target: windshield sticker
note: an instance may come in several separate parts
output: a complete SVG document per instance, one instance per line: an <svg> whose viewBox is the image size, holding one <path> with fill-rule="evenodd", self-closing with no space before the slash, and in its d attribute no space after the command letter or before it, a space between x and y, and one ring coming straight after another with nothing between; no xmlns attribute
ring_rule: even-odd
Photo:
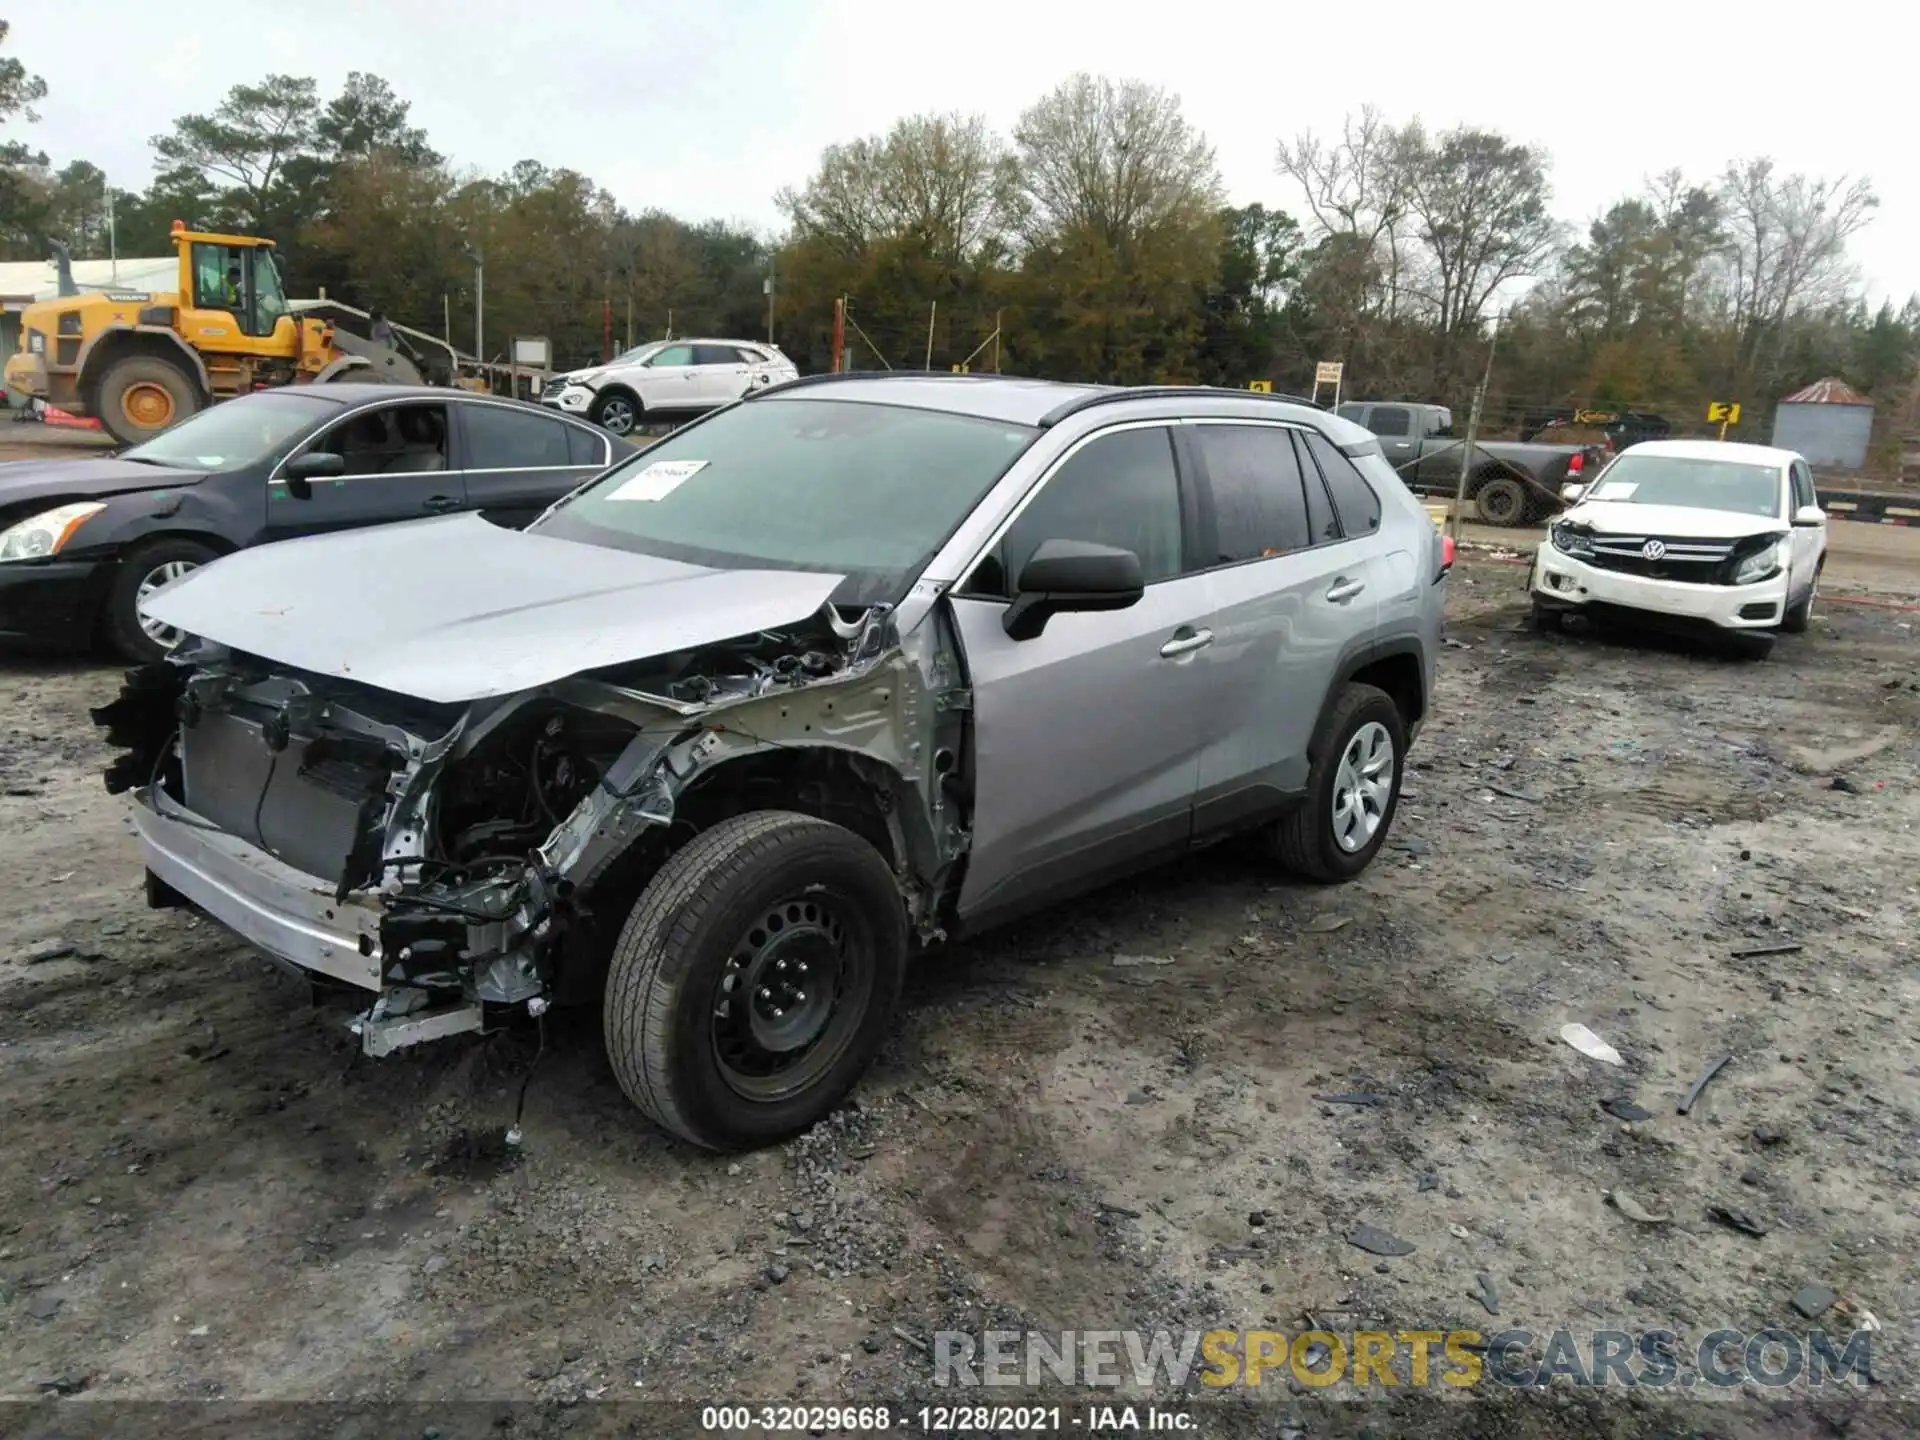
<svg viewBox="0 0 1920 1440"><path fill-rule="evenodd" d="M1587 498L1603 501L1615 500L1622 501L1629 500L1638 488L1637 482L1617 481L1609 481L1596 486L1593 494Z"/></svg>
<svg viewBox="0 0 1920 1440"><path fill-rule="evenodd" d="M709 464L703 460L690 461L660 461L647 466L609 493L605 498L611 501L660 501Z"/></svg>

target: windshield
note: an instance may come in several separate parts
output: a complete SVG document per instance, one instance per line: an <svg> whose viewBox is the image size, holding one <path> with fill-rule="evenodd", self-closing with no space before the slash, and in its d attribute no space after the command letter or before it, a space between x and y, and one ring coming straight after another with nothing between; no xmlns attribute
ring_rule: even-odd
<svg viewBox="0 0 1920 1440"><path fill-rule="evenodd" d="M1779 468L1736 461L1672 456L1632 449L1620 455L1597 478L1587 500L1700 508L1771 518L1781 516L1783 486Z"/></svg>
<svg viewBox="0 0 1920 1440"><path fill-rule="evenodd" d="M608 364L617 366L636 363L646 358L660 347L663 342L648 342L618 354Z"/></svg>
<svg viewBox="0 0 1920 1440"><path fill-rule="evenodd" d="M926 563L1038 432L1030 427L914 408L821 399L777 399L736 405L665 438L566 501L534 527L555 536L720 568L765 568L844 573L848 578L833 597L844 606L898 601Z"/></svg>
<svg viewBox="0 0 1920 1440"><path fill-rule="evenodd" d="M121 458L158 465L209 472L234 469L276 459L290 449L296 437L339 410L331 401L285 393L261 393L237 398L196 414L150 440L123 452Z"/></svg>

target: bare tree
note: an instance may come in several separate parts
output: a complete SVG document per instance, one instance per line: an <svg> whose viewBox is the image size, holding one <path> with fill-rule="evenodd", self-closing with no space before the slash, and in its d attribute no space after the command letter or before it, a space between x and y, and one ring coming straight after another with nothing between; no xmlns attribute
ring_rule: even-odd
<svg viewBox="0 0 1920 1440"><path fill-rule="evenodd" d="M1413 229L1433 273L1427 295L1438 334L1443 365L1462 335L1478 329L1496 292L1509 282L1538 275L1556 251L1561 228L1548 211L1547 159L1544 153L1488 131L1462 126L1429 141L1419 134L1403 136L1399 158L1407 170L1406 193Z"/></svg>
<svg viewBox="0 0 1920 1440"><path fill-rule="evenodd" d="M1811 178L1798 174L1776 178L1774 163L1765 157L1729 166L1720 183L1719 197L1727 219L1727 258L1732 284L1733 322L1741 336L1744 360L1750 374L1757 379L1771 342L1771 361L1777 364L1785 350L1788 317L1844 299L1855 277L1847 258L1847 242L1870 221L1879 202L1867 179Z"/></svg>
<svg viewBox="0 0 1920 1440"><path fill-rule="evenodd" d="M799 235L824 241L850 256L861 256L883 239L913 239L932 257L948 264L962 264L999 249L1011 225L1017 196L1013 161L1005 146L981 117L950 114L909 117L896 123L887 134L828 147L814 176L800 190L785 189L775 198Z"/></svg>
<svg viewBox="0 0 1920 1440"><path fill-rule="evenodd" d="M1344 257L1352 296L1346 308L1356 314L1365 308L1370 279L1377 276L1384 291L1381 308L1389 319L1397 312L1402 256L1400 233L1408 211L1408 170L1402 159L1407 140L1370 104L1345 120L1339 142L1325 143L1310 130L1277 147L1276 169L1302 190L1318 240L1335 240L1328 253ZM1408 134L1418 135L1417 121Z"/></svg>
<svg viewBox="0 0 1920 1440"><path fill-rule="evenodd" d="M1177 96L1140 80L1115 81L1082 73L1074 76L1022 114L1014 133L1025 197L1024 232L1029 244L1044 244L1066 233L1094 237L1120 253L1143 235L1170 226L1192 226L1224 203L1212 145L1184 119Z"/></svg>

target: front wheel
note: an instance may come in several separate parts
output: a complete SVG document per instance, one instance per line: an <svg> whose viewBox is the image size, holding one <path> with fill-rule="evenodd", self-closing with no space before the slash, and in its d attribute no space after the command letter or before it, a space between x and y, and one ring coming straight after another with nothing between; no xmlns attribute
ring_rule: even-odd
<svg viewBox="0 0 1920 1440"><path fill-rule="evenodd" d="M147 441L202 407L196 381L174 362L151 355L132 355L112 363L100 379L95 406L98 419L114 438L127 446Z"/></svg>
<svg viewBox="0 0 1920 1440"><path fill-rule="evenodd" d="M134 549L122 560L108 595L103 620L104 634L114 650L129 661L142 663L164 659L182 640L179 632L141 614L140 607L155 591L218 557L218 552L204 544L183 538L165 538Z"/></svg>
<svg viewBox="0 0 1920 1440"><path fill-rule="evenodd" d="M618 939L607 980L603 1033L612 1069L627 1096L661 1127L710 1150L739 1150L774 1144L810 1127L832 1111L859 1080L879 1047L899 992L908 943L905 909L889 865L869 843L844 827L790 811L755 811L727 819L700 834L664 864L637 900Z"/></svg>
<svg viewBox="0 0 1920 1440"><path fill-rule="evenodd" d="M1787 633L1802 634L1808 630L1815 606L1821 573L1821 568L1817 568L1809 587L1808 592L1800 602L1789 607L1784 613L1780 629Z"/></svg>
<svg viewBox="0 0 1920 1440"><path fill-rule="evenodd" d="M610 433L621 436L630 435L640 423L641 407L633 397L620 390L603 394L596 402L590 418Z"/></svg>
<svg viewBox="0 0 1920 1440"><path fill-rule="evenodd" d="M1277 824L1271 836L1276 859L1290 871L1318 882L1352 880L1368 866L1383 844L1396 814L1406 747L1406 726L1397 706L1386 693L1373 686L1355 683L1343 686L1311 742L1308 793L1302 804Z"/></svg>

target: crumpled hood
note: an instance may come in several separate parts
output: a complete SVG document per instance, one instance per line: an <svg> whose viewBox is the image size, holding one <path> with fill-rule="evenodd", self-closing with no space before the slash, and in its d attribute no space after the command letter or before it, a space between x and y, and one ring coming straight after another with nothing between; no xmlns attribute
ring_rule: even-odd
<svg viewBox="0 0 1920 1440"><path fill-rule="evenodd" d="M296 668L439 703L462 703L524 691L580 673L799 623L819 611L844 576L811 572L715 569L498 527L475 515L455 515L245 549L191 573L149 597L144 613L169 626Z"/></svg>
<svg viewBox="0 0 1920 1440"><path fill-rule="evenodd" d="M1707 539L1736 539L1767 533L1786 534L1788 528L1783 520L1710 509L1601 501L1584 501L1565 512L1561 519L1592 528L1596 533Z"/></svg>
<svg viewBox="0 0 1920 1440"><path fill-rule="evenodd" d="M0 507L10 511L29 503L43 500L54 503L75 499L100 499L123 493L168 489L196 485L206 477L201 471L178 470L110 457L82 459L34 460L0 463Z"/></svg>

